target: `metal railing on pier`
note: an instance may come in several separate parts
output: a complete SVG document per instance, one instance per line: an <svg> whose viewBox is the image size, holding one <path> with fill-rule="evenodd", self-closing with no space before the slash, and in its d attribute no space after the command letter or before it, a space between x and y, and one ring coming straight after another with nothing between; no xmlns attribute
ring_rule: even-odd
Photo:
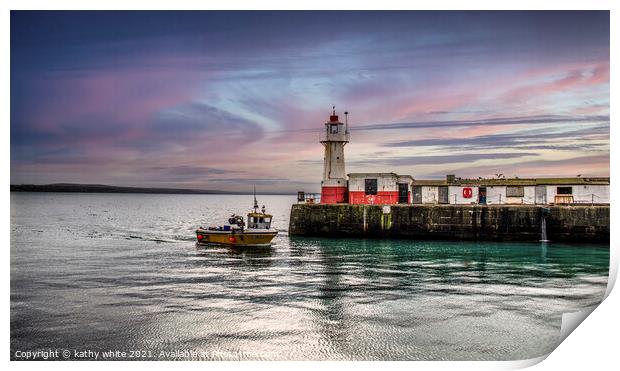
<svg viewBox="0 0 620 371"><path fill-rule="evenodd" d="M300 203L306 203L311 204L320 203L321 195L320 193L308 193L300 191L297 196L297 202Z"/></svg>

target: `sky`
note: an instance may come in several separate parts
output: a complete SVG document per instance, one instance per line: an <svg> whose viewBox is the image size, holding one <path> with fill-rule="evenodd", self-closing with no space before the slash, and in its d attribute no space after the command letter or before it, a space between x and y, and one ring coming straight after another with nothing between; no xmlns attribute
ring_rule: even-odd
<svg viewBox="0 0 620 371"><path fill-rule="evenodd" d="M11 11L11 89L10 98L11 184L85 183L127 186L208 189L249 192L255 184L259 192L319 191L324 153L318 138L335 104L337 113L349 112L350 143L345 146L346 172L394 172L420 179L439 179L450 173L463 177L505 177L609 176L609 11L452 12L408 11L281 12L165 11L109 12L54 11L49 12Z"/></svg>

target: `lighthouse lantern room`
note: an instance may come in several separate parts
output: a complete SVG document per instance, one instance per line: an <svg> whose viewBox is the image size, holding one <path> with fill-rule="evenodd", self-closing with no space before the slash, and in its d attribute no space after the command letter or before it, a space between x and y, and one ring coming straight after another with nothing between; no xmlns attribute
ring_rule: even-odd
<svg viewBox="0 0 620 371"><path fill-rule="evenodd" d="M345 124L341 123L335 112L335 107L333 107L333 111L328 122L325 123L325 130L321 137L321 144L325 147L324 156L324 166L323 179L321 183L321 203L328 204L343 203L347 203L347 183L344 156L344 147L349 138L347 116L349 112L345 112Z"/></svg>

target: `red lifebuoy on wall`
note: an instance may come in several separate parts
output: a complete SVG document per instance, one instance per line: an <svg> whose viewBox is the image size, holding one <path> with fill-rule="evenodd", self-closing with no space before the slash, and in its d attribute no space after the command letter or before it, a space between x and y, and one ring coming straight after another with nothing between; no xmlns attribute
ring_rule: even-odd
<svg viewBox="0 0 620 371"><path fill-rule="evenodd" d="M462 194L464 198L471 198L473 194L473 192L472 188L468 187L464 187L462 191Z"/></svg>
<svg viewBox="0 0 620 371"><path fill-rule="evenodd" d="M229 236L229 242L233 243L236 242L236 238L231 236L230 238Z"/></svg>

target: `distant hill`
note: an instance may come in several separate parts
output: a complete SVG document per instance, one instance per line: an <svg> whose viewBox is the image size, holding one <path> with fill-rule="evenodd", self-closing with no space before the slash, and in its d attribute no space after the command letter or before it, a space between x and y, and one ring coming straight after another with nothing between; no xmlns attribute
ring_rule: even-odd
<svg viewBox="0 0 620 371"><path fill-rule="evenodd" d="M181 189L169 188L127 187L93 184L55 183L57 184L38 185L28 184L10 185L10 192L60 192L83 193L136 193L159 194L251 194L251 192L230 192L214 190ZM259 192L262 194L279 194L277 193L271 193Z"/></svg>

